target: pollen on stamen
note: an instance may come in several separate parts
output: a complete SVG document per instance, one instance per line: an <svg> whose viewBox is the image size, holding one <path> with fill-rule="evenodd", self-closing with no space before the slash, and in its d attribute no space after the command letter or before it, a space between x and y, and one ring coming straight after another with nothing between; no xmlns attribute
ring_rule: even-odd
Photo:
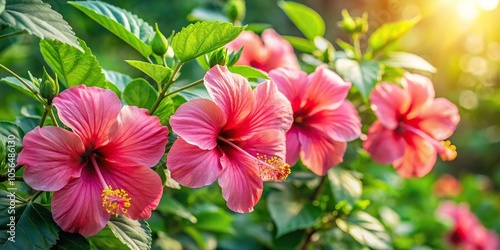
<svg viewBox="0 0 500 250"><path fill-rule="evenodd" d="M265 155L261 155L257 153L257 159L259 160L260 174L263 181L273 181L277 182L285 180L291 172L290 165L284 162L278 157L273 156L269 158Z"/></svg>
<svg viewBox="0 0 500 250"><path fill-rule="evenodd" d="M457 155L456 146L450 143L452 142L448 140L444 141L441 141L441 144L442 148L439 154L440 154L441 159L444 161L451 161L455 159Z"/></svg>
<svg viewBox="0 0 500 250"><path fill-rule="evenodd" d="M102 198L102 205L106 210L106 212L116 217L120 214L127 214L128 209L131 205L131 197L129 197L127 192L123 189L113 189L110 184L107 189L103 189L101 196Z"/></svg>

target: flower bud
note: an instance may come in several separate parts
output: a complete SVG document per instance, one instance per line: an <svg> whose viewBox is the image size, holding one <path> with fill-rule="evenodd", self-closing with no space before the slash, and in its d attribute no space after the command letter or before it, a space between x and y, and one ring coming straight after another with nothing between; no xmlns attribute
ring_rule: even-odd
<svg viewBox="0 0 500 250"><path fill-rule="evenodd" d="M224 7L224 11L225 13L233 23L242 21L244 19L246 10L244 0L231 0L227 1Z"/></svg>
<svg viewBox="0 0 500 250"><path fill-rule="evenodd" d="M353 33L356 29L356 23L349 13L346 9L343 9L342 12L342 17L343 17L342 21L338 23L339 27L343 28L346 32L351 33Z"/></svg>
<svg viewBox="0 0 500 250"><path fill-rule="evenodd" d="M44 71L40 85L40 95L46 99L49 105L50 103L51 105L53 98L54 98L58 95L59 91L59 85L57 81L57 76L55 82L46 71L44 67Z"/></svg>
<svg viewBox="0 0 500 250"><path fill-rule="evenodd" d="M216 65L220 65L224 66L227 65L228 61L227 49L225 48L220 48L212 53L209 59L209 64L210 68Z"/></svg>
<svg viewBox="0 0 500 250"><path fill-rule="evenodd" d="M161 56L163 57L167 51L169 47L169 44L167 39L160 31L157 24L155 26L155 35L152 40L151 42L151 46L153 53L159 56Z"/></svg>

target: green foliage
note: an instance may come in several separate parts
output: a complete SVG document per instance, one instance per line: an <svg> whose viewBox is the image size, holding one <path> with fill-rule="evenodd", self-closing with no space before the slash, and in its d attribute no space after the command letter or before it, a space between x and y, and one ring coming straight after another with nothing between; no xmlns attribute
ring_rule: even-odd
<svg viewBox="0 0 500 250"><path fill-rule="evenodd" d="M17 30L23 30L42 39L53 39L72 46L80 50L82 50L73 31L66 21L64 21L59 13L51 9L50 5L42 2L41 0L3 0L0 5L5 8L0 8L0 24L4 24L12 27Z"/></svg>
<svg viewBox="0 0 500 250"><path fill-rule="evenodd" d="M157 65L145 62L133 60L126 60L127 63L151 77L158 85L160 85L168 81L169 78L171 77L172 71L171 69L160 65Z"/></svg>
<svg viewBox="0 0 500 250"><path fill-rule="evenodd" d="M138 78L131 81L126 87L123 93L123 98L128 105L137 106L143 108L150 109L153 105L157 99L158 95L157 91L145 80L141 78Z"/></svg>
<svg viewBox="0 0 500 250"><path fill-rule="evenodd" d="M150 25L130 12L106 3L98 1L80 1L76 2L67 2L71 5L75 7L117 36L139 52L142 56L147 57L151 54L152 51L150 47L146 42L154 36L154 30Z"/></svg>
<svg viewBox="0 0 500 250"><path fill-rule="evenodd" d="M346 201L350 204L353 205L355 201L361 197L362 193L362 183L359 178L353 171L345 170L339 167L336 167L329 170L327 174L331 189L335 199L338 202L342 201Z"/></svg>
<svg viewBox="0 0 500 250"><path fill-rule="evenodd" d="M233 73L239 74L245 77L246 78L255 78L270 79L266 72L263 71L249 66L239 65L234 65L236 66L232 66L228 67L229 71L231 71Z"/></svg>
<svg viewBox="0 0 500 250"><path fill-rule="evenodd" d="M313 42L307 39L301 38L302 37L287 36L283 36L283 38L287 40L294 48L305 53L311 53L315 51L317 49L316 48Z"/></svg>
<svg viewBox="0 0 500 250"><path fill-rule="evenodd" d="M312 40L317 36L324 36L325 32L325 24L323 20L319 14L310 8L302 4L294 2L279 1L280 8L285 12L290 19L304 35L307 39Z"/></svg>
<svg viewBox="0 0 500 250"><path fill-rule="evenodd" d="M390 249L390 238L383 226L378 220L369 214L363 211L359 211L348 216L347 219L337 219L336 223L341 230L349 234L357 241L362 245L365 245L373 249Z"/></svg>
<svg viewBox="0 0 500 250"><path fill-rule="evenodd" d="M365 101L369 96L372 89L376 83L381 77L381 69L379 63L374 61L366 61L358 62L354 60L346 58L341 58L336 61L335 65L338 73L348 81L352 82L353 85L357 88L361 95Z"/></svg>
<svg viewBox="0 0 500 250"><path fill-rule="evenodd" d="M169 195L165 194L164 194L161 199L158 207L157 210L162 212L169 213L173 214L181 218L183 218L191 222L192 223L197 223L197 218L186 208L179 202Z"/></svg>
<svg viewBox="0 0 500 250"><path fill-rule="evenodd" d="M209 204L204 204L199 206L194 209L194 215L198 221L192 226L199 230L222 233L234 233L234 229L231 224L233 220L233 216L227 213L219 207Z"/></svg>
<svg viewBox="0 0 500 250"><path fill-rule="evenodd" d="M368 59L376 55L380 52L387 52L390 48L393 45L403 36L415 25L421 20L418 16L410 20L399 21L391 23L388 23L383 25L372 33L368 40L369 44L369 54Z"/></svg>
<svg viewBox="0 0 500 250"><path fill-rule="evenodd" d="M20 91L28 96L32 97L33 99L37 99L36 97L21 81L14 77L8 76L10 77L5 77L1 79L0 78L0 82L4 83ZM26 79L22 78L25 82L29 84L35 90L38 92L38 88L35 86L34 86L32 82Z"/></svg>
<svg viewBox="0 0 500 250"><path fill-rule="evenodd" d="M158 108L154 111L153 115L157 116L160 120L161 124L167 126L169 123L170 116L172 116L173 115L175 111L175 107L173 101L170 97L167 97L162 100L158 106Z"/></svg>
<svg viewBox="0 0 500 250"><path fill-rule="evenodd" d="M192 24L184 28L174 36L172 43L173 50L177 58L182 62L186 62L197 57L215 50L223 46L233 40L243 31L244 27L238 26L234 26L229 23L223 23L216 21L218 22L200 22Z"/></svg>
<svg viewBox="0 0 500 250"><path fill-rule="evenodd" d="M125 88L133 79L129 76L125 74L118 72L110 70L104 70L105 69L102 70L105 76L106 80L116 86L119 92L122 93L125 89Z"/></svg>
<svg viewBox="0 0 500 250"><path fill-rule="evenodd" d="M5 121L0 121L0 138L2 138L5 142L12 139L9 139L9 135L12 138L12 136L15 137L16 147L16 148L20 148L22 139L23 138L25 134L23 130L17 125L13 123Z"/></svg>
<svg viewBox="0 0 500 250"><path fill-rule="evenodd" d="M146 221L133 220L121 215L117 217L112 216L108 222L107 225L111 230L116 237L123 243L133 250L140 250L151 249L152 240L151 229Z"/></svg>
<svg viewBox="0 0 500 250"><path fill-rule="evenodd" d="M403 52L389 52L389 54L381 59L380 62L385 65L393 67L424 71L432 73L436 73L436 68L431 65L431 64L421 57L417 55L411 53Z"/></svg>
<svg viewBox="0 0 500 250"><path fill-rule="evenodd" d="M59 235L59 239L55 245L50 249L53 250L85 250L90 249L90 244L82 235L75 233L69 233L64 231L60 231Z"/></svg>

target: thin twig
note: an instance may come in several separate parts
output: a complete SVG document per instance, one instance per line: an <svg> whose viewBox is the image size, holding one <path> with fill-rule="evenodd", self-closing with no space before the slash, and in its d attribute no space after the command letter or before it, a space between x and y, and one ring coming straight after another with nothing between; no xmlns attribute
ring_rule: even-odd
<svg viewBox="0 0 500 250"><path fill-rule="evenodd" d="M174 94L184 90L195 86L201 83L203 83L203 79L200 79L196 81L179 88L171 92L166 94L165 97L167 97Z"/></svg>

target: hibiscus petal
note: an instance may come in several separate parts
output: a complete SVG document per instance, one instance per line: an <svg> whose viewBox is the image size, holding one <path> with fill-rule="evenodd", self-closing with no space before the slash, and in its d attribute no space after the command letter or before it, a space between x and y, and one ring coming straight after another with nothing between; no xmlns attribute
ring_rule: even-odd
<svg viewBox="0 0 500 250"><path fill-rule="evenodd" d="M257 168L257 163L252 159L244 155L238 151L229 149L224 152L225 153L220 159L223 169L219 177L219 184L222 189L222 195L227 202L227 206L233 211L241 213L246 213L251 212L261 197L263 188L263 183Z"/></svg>
<svg viewBox="0 0 500 250"><path fill-rule="evenodd" d="M380 164L389 164L400 158L405 154L405 150L406 144L404 138L400 136L393 130L388 129L384 127L380 121L375 121L370 127L367 136L367 140L363 144L363 148L369 152L372 157L374 161Z"/></svg>
<svg viewBox="0 0 500 250"><path fill-rule="evenodd" d="M278 130L267 130L256 133L242 141L236 141L236 144L245 151L251 155L255 157L259 154L260 155L266 155L267 157L271 157L275 156L281 159L285 160L286 147L285 138L285 132Z"/></svg>
<svg viewBox="0 0 500 250"><path fill-rule="evenodd" d="M247 80L240 75L229 72L226 66L216 65L207 72L204 78L205 86L208 92L214 101L227 116L226 130L237 126L250 114L254 105L254 99L251 87Z"/></svg>
<svg viewBox="0 0 500 250"><path fill-rule="evenodd" d="M135 220L144 220L150 218L152 210L156 209L160 201L163 190L161 179L155 171L145 166L130 166L125 167L112 163L108 163L106 167L101 167L102 174L107 184L112 186L113 189L124 189L128 194L131 199L130 202L131 204L125 216Z"/></svg>
<svg viewBox="0 0 500 250"><path fill-rule="evenodd" d="M343 79L335 73L327 68L323 65L316 68L315 72L308 76L309 83L309 87L305 95L306 104L307 106L302 108L309 110L309 116L324 109L336 109L343 103L346 98L351 85L351 83L343 81Z"/></svg>
<svg viewBox="0 0 500 250"><path fill-rule="evenodd" d="M405 138L407 145L405 153L403 157L394 161L393 165L399 175L405 178L417 177L421 177L425 175L431 171L436 161L437 153L435 147L429 142L425 140L419 136L409 132L405 134Z"/></svg>
<svg viewBox="0 0 500 250"><path fill-rule="evenodd" d="M205 99L194 99L180 106L175 113L170 119L170 125L172 126L172 130L186 141L191 144L195 145L204 150L212 149L217 146L217 137L222 128L225 124L227 120L226 116L218 106L213 101Z"/></svg>
<svg viewBox="0 0 500 250"><path fill-rule="evenodd" d="M46 191L56 191L64 187L71 179L79 177L83 166L81 158L85 151L83 144L80 138L75 134L58 127L47 126L42 128L38 127L26 134L23 140L23 148L18 157L18 164L26 166L23 174L25 182L35 189Z"/></svg>
<svg viewBox="0 0 500 250"><path fill-rule="evenodd" d="M110 215L105 210L102 206L102 200L101 195L103 187L92 168L83 170L80 178L73 179L63 188L53 193L51 208L54 220L64 231L81 233L84 236L91 236L103 229L109 219Z"/></svg>
<svg viewBox="0 0 500 250"><path fill-rule="evenodd" d="M333 140L342 142L351 141L359 137L361 130L361 124L360 119L356 110L352 104L348 101L344 101L338 109L332 110L327 110L321 111L315 114L311 117L307 119L307 125L313 127L319 131L323 131Z"/></svg>
<svg viewBox="0 0 500 250"><path fill-rule="evenodd" d="M403 87L406 89L410 96L411 100L411 104L410 111L407 115L407 118L410 119L415 117L419 115L420 110L426 107L431 104L435 96L434 88L430 79L424 76L416 74L405 73L402 82Z"/></svg>
<svg viewBox="0 0 500 250"><path fill-rule="evenodd" d="M222 169L220 162L221 153L217 147L211 150L203 150L186 142L183 138L178 138L174 143L167 156L167 167L171 173L171 177L182 185L187 187L196 188L208 185L214 182L219 175Z"/></svg>
<svg viewBox="0 0 500 250"><path fill-rule="evenodd" d="M460 120L457 107L449 101L443 98L436 98L431 105L429 105L421 111L420 115L415 119L416 125L414 126L419 128L423 131L430 135L437 140L443 140L451 136L457 125ZM409 123L412 124L412 121Z"/></svg>
<svg viewBox="0 0 500 250"><path fill-rule="evenodd" d="M371 107L375 114L379 120L386 128L391 129L395 129L398 125L400 117L407 111L410 104L410 97L407 92L402 89L396 85L388 83L382 83L377 85L376 85L371 94L370 99Z"/></svg>
<svg viewBox="0 0 500 250"><path fill-rule="evenodd" d="M300 155L300 146L299 135L300 131L296 126L292 126L292 128L287 132L286 137L286 162L291 166L295 165Z"/></svg>
<svg viewBox="0 0 500 250"><path fill-rule="evenodd" d="M268 73L271 79L276 85L279 91L284 94L287 99L291 102L293 112L297 111L300 107L303 97L307 91L308 81L307 75L304 71L289 68L285 68L281 67L273 70Z"/></svg>
<svg viewBox="0 0 500 250"><path fill-rule="evenodd" d="M87 87L84 85L79 85L68 89L60 93L53 101L54 104L58 111L58 115L62 122L73 130L82 140L87 148L91 148L98 147L104 144L108 139L107 135L110 128L116 120L116 118L120 111L122 105L119 99L113 91L95 87Z"/></svg>
<svg viewBox="0 0 500 250"><path fill-rule="evenodd" d="M347 144L346 142L342 142L334 141L325 136L323 136L317 131L304 130L299 134L299 138L301 146L301 151L300 156L303 164L314 173L321 176L324 176L328 170L343 161L343 156L346 150Z"/></svg>
<svg viewBox="0 0 500 250"><path fill-rule="evenodd" d="M268 52L258 35L251 31L244 31L234 40L229 43L225 46L229 52L235 52L239 50L244 47L239 59L235 65L246 65L251 66L254 62L263 65L268 57Z"/></svg>
<svg viewBox="0 0 500 250"><path fill-rule="evenodd" d="M291 44L280 36L275 30L271 29L266 29L262 34L262 39L266 48L268 49L269 53L268 60L267 58L266 67L262 70L268 71L280 67L289 67L295 69L300 69L298 61Z"/></svg>
<svg viewBox="0 0 500 250"><path fill-rule="evenodd" d="M161 125L159 119L155 116L148 115L148 111L134 106L124 106L119 114L116 123L110 128L109 138L110 142L98 150L109 161L120 163L126 165L144 165L150 167L156 165L163 155L168 139L168 128Z"/></svg>
<svg viewBox="0 0 500 250"><path fill-rule="evenodd" d="M292 124L293 120L293 115L290 103L283 94L279 92L275 84L270 81L266 81L258 85L254 91L255 100L253 109L251 113L248 117L248 121L244 123L248 124L247 133L254 133L265 130L272 129L277 129L284 132L288 131Z"/></svg>

